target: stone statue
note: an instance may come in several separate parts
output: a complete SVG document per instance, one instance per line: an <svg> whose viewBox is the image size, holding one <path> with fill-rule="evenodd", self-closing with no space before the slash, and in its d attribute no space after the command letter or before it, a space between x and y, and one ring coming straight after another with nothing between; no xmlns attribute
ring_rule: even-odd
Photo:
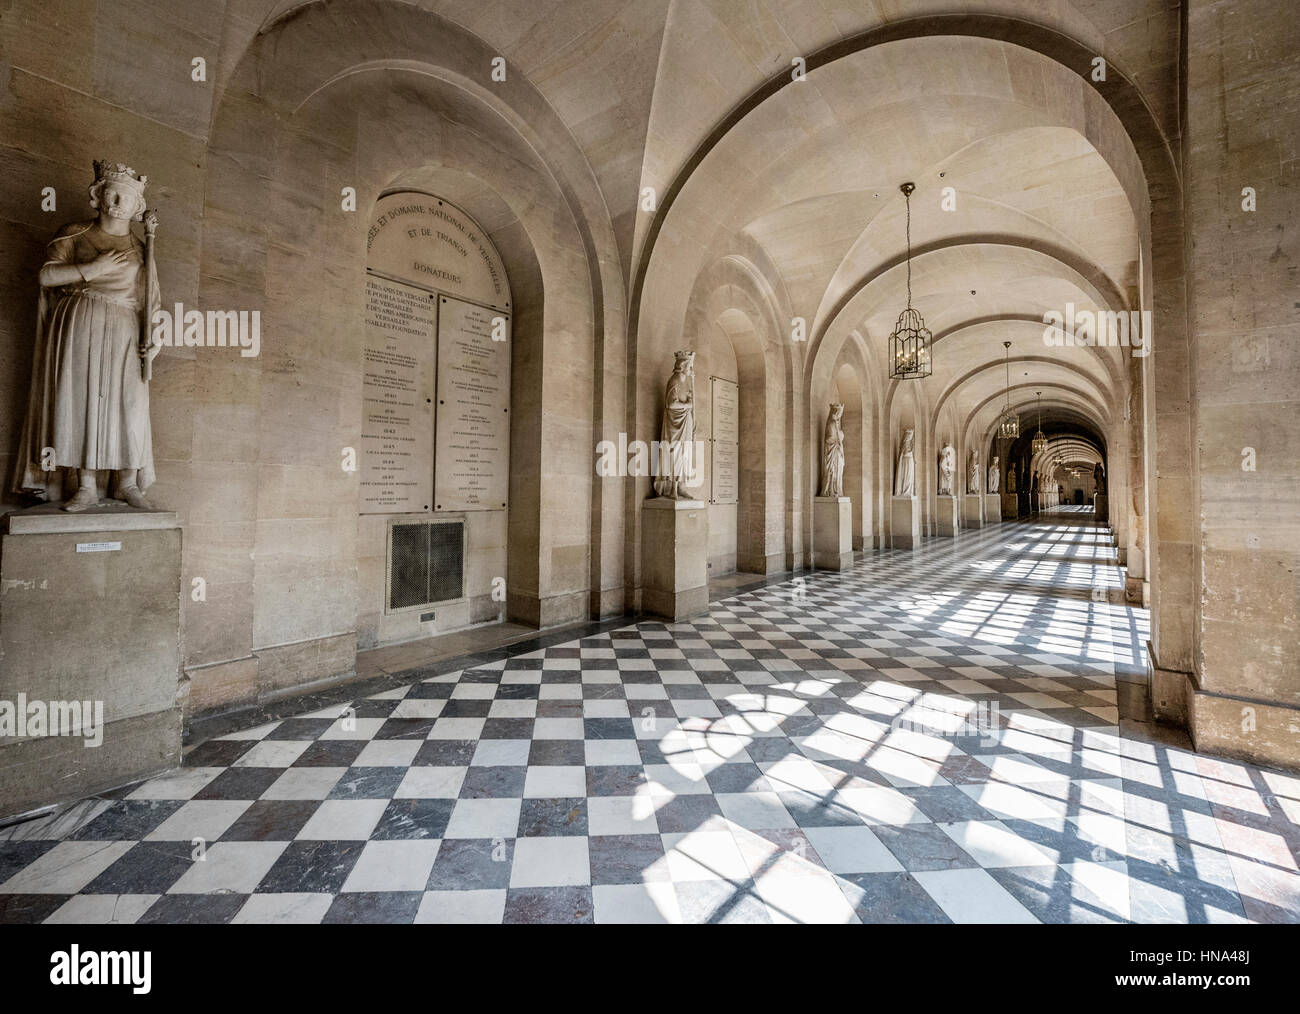
<svg viewBox="0 0 1300 1014"><path fill-rule="evenodd" d="M914 429L907 429L904 434L903 443L897 464L894 495L900 497L910 497L915 496L915 464L913 448Z"/></svg>
<svg viewBox="0 0 1300 1014"><path fill-rule="evenodd" d="M939 468L940 473L938 495L945 496L951 496L954 492L953 485L956 463L955 451L950 442L946 442L941 450Z"/></svg>
<svg viewBox="0 0 1300 1014"><path fill-rule="evenodd" d="M994 457L989 469L988 482L988 492L991 494L1000 492L1000 480L999 455Z"/></svg>
<svg viewBox="0 0 1300 1014"><path fill-rule="evenodd" d="M1106 495L1106 477L1104 467L1100 461L1095 464L1093 473L1095 488L1095 493Z"/></svg>
<svg viewBox="0 0 1300 1014"><path fill-rule="evenodd" d="M49 501L64 500L62 468L76 473L77 491L62 504L64 511L83 511L99 503L97 472L103 469L115 473L114 498L138 509L152 509L142 493L154 480L148 384L161 343L150 340L150 320L160 304L153 254L156 214L146 208L144 192L148 179L123 164L95 161L95 181L88 190L98 218L63 226L47 246L47 258L39 273L40 291L30 394L13 476L13 489ZM144 240L132 233L130 222L143 221Z"/></svg>
<svg viewBox="0 0 1300 1014"><path fill-rule="evenodd" d="M980 493L981 483L981 471L978 450L971 450L969 457L969 464L967 482L967 494L976 494Z"/></svg>
<svg viewBox="0 0 1300 1014"><path fill-rule="evenodd" d="M665 405L661 420L660 444L654 490L661 497L680 500L692 499L685 491L693 470L695 422L694 417L694 378L693 367L694 351L683 350L675 352L675 366L666 386Z"/></svg>
<svg viewBox="0 0 1300 1014"><path fill-rule="evenodd" d="M824 431L822 467L822 485L820 495L824 497L843 497L844 445L844 435L841 425L841 421L844 407L843 403L831 403Z"/></svg>

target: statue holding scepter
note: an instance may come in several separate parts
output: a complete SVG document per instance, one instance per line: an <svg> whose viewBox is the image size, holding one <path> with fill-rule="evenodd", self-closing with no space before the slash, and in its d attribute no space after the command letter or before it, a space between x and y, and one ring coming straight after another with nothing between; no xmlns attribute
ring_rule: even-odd
<svg viewBox="0 0 1300 1014"><path fill-rule="evenodd" d="M48 245L46 261L39 272L40 290L30 396L15 467L13 490L51 501L64 499L57 469L76 472L78 489L62 506L67 512L83 511L98 504L97 471L114 472L113 497L137 509L152 509L142 493L154 480L148 385L152 362L162 346L150 337L152 314L161 305L152 250L157 215L145 207L144 191L149 179L124 164L95 161L95 182L89 187L90 205L98 211L97 219L65 225ZM131 221L143 221L146 237L143 242L130 228Z"/></svg>

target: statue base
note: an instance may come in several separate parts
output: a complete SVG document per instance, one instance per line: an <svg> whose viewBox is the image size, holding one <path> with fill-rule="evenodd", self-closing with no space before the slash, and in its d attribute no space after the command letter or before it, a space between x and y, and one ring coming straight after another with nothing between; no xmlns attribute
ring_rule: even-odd
<svg viewBox="0 0 1300 1014"><path fill-rule="evenodd" d="M641 593L643 611L675 621L685 620L706 613L708 608L708 507L703 501L656 498L642 502L642 559L644 578Z"/></svg>
<svg viewBox="0 0 1300 1014"><path fill-rule="evenodd" d="M1001 496L997 493L984 494L984 524L989 525L1000 524L1002 519Z"/></svg>
<svg viewBox="0 0 1300 1014"><path fill-rule="evenodd" d="M72 514L49 504L8 514L0 552L0 587L4 588L0 624L0 783L4 785L0 815L13 815L126 784L180 765L182 728L180 632L182 534L176 512L135 510L112 503Z"/></svg>
<svg viewBox="0 0 1300 1014"><path fill-rule="evenodd" d="M967 493L963 499L963 526L969 529L980 529L983 525L983 498L981 494L975 493Z"/></svg>
<svg viewBox="0 0 1300 1014"><path fill-rule="evenodd" d="M961 517L956 496L948 494L942 494L937 497L937 534L942 537L956 538L959 533Z"/></svg>
<svg viewBox="0 0 1300 1014"><path fill-rule="evenodd" d="M1108 496L1102 493L1098 493L1094 495L1094 522L1101 524L1109 524Z"/></svg>
<svg viewBox="0 0 1300 1014"><path fill-rule="evenodd" d="M891 532L890 536L892 548L912 550L920 543L920 511L917 497L905 497L893 496L891 502Z"/></svg>
<svg viewBox="0 0 1300 1014"><path fill-rule="evenodd" d="M817 497L813 499L813 560L815 569L844 570L852 567L852 521L851 500L847 497Z"/></svg>
<svg viewBox="0 0 1300 1014"><path fill-rule="evenodd" d="M1003 520L1017 520L1019 515L1018 498L1016 494L1005 492L1001 494L1001 516Z"/></svg>

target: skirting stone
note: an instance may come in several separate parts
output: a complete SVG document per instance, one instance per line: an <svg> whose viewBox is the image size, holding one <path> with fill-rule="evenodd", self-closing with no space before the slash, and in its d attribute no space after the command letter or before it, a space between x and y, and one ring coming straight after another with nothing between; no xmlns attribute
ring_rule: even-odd
<svg viewBox="0 0 1300 1014"><path fill-rule="evenodd" d="M850 497L815 497L813 504L814 526L814 566L819 569L836 570L849 569L852 565L852 510Z"/></svg>
<svg viewBox="0 0 1300 1014"><path fill-rule="evenodd" d="M954 538L958 536L961 525L961 514L956 496L942 495L937 498L937 536Z"/></svg>
<svg viewBox="0 0 1300 1014"><path fill-rule="evenodd" d="M642 568L644 576L642 587L641 606L644 611L675 621L703 614L708 609L708 511L704 502L655 498L642 503Z"/></svg>
<svg viewBox="0 0 1300 1014"><path fill-rule="evenodd" d="M891 497L891 546L895 549L913 549L920 543L920 508L916 497Z"/></svg>

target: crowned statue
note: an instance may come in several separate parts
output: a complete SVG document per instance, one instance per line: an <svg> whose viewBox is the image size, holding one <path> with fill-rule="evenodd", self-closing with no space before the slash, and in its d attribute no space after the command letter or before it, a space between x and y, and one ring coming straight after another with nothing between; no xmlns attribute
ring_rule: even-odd
<svg viewBox="0 0 1300 1014"><path fill-rule="evenodd" d="M979 451L976 448L969 453L969 463L967 481L967 494L978 494L981 490L981 471L979 455Z"/></svg>
<svg viewBox="0 0 1300 1014"><path fill-rule="evenodd" d="M676 351L674 370L666 385L664 410L661 419L659 455L653 487L658 496L670 499L683 500L693 499L685 491L687 484L693 481L695 418L693 350Z"/></svg>
<svg viewBox="0 0 1300 1014"><path fill-rule="evenodd" d="M39 272L40 290L29 400L13 476L14 491L61 503L64 511L83 511L99 503L97 472L113 473L112 497L138 509L151 509L142 492L155 481L148 396L153 362L162 345L150 339L150 321L160 304L153 252L156 216L144 203L147 178L122 163L94 162L95 181L89 188L90 204L97 212L96 219L64 225L47 246L46 260ZM144 239L132 232L131 221L144 222ZM72 480L76 492L65 500L65 480Z"/></svg>
<svg viewBox="0 0 1300 1014"><path fill-rule="evenodd" d="M991 494L1000 492L1000 469L999 465L1000 457L995 455L989 468L987 490Z"/></svg>
<svg viewBox="0 0 1300 1014"><path fill-rule="evenodd" d="M824 429L821 497L843 497L844 445L844 434L841 423L844 407L843 403L832 403L829 407L828 417Z"/></svg>

